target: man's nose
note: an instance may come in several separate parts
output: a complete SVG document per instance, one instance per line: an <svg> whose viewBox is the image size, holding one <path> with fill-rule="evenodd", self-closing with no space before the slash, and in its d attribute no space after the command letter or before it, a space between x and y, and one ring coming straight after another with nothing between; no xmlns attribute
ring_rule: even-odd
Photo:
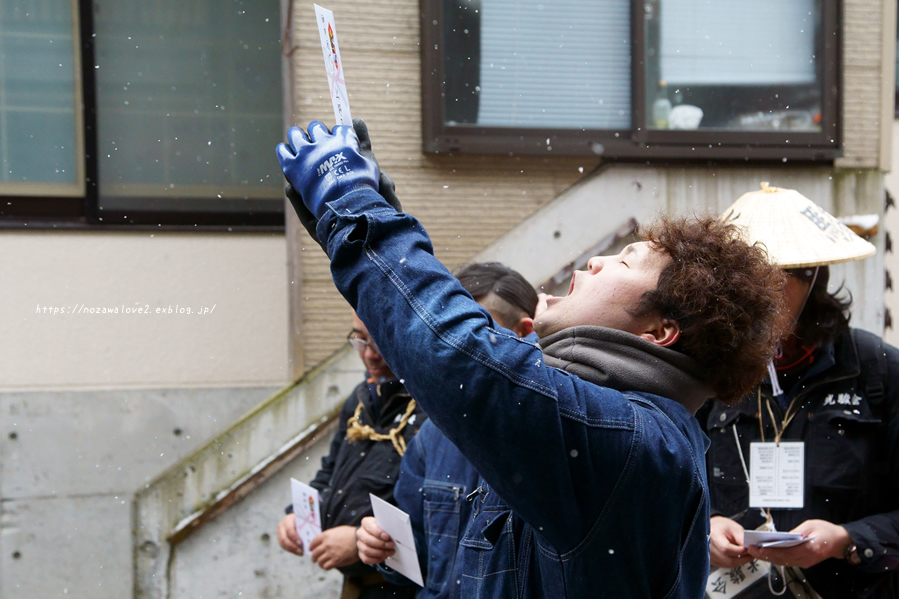
<svg viewBox="0 0 900 599"><path fill-rule="evenodd" d="M601 256L594 256L588 260L587 267L588 271L593 274L597 272L603 268L603 263L605 258Z"/></svg>
<svg viewBox="0 0 900 599"><path fill-rule="evenodd" d="M380 357L380 354L376 345L370 340L368 344L365 348L363 352L362 352L364 356L368 356L372 359L376 359Z"/></svg>

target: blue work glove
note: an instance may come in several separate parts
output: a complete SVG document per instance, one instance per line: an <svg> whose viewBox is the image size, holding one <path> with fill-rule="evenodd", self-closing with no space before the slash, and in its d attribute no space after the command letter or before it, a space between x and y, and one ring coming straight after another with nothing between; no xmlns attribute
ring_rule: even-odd
<svg viewBox="0 0 900 599"><path fill-rule="evenodd" d="M318 222L317 218L306 208L300 195L289 183L285 189L286 198L290 201L302 225L313 239L325 250L325 246L317 238L316 229ZM402 213L402 207L395 191L395 185L392 179L379 167L379 183L378 192L393 208ZM353 118L353 126L360 144L360 154L379 165L372 149L371 141L366 124L362 119Z"/></svg>
<svg viewBox="0 0 900 599"><path fill-rule="evenodd" d="M286 179L301 196L303 204L318 220L325 214L327 204L355 190L367 188L377 191L379 176L377 164L360 154L359 142L353 127L337 125L332 134L322 122L314 121L308 126L309 136L299 127L291 127L287 132L288 144L281 143L277 147L276 152Z"/></svg>

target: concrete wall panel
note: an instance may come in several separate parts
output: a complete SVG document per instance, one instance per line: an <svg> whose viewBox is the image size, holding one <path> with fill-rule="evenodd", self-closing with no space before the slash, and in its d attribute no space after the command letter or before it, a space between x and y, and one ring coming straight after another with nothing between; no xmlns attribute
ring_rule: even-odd
<svg viewBox="0 0 900 599"><path fill-rule="evenodd" d="M281 550L276 539L276 526L284 514L283 508L291 502L289 478L293 477L306 483L313 478L320 465L320 457L327 452L331 436L322 438L306 453L259 487L250 495L196 532L175 548L171 567L170 594L171 599L201 599L238 596L265 599L294 599L339 597L342 577L338 571L323 572L307 557L299 557Z"/></svg>
<svg viewBox="0 0 900 599"><path fill-rule="evenodd" d="M0 538L0 597L7 599L121 599L131 596L131 554L123 549L130 545L131 532L129 495L109 495L73 497L31 498L2 502L2 534Z"/></svg>
<svg viewBox="0 0 900 599"><path fill-rule="evenodd" d="M175 389L57 393L45 392L0 394L2 429L0 436L0 495L4 500L52 496L74 496L98 494L124 494L130 497L134 490L185 455L277 390L273 387L227 389Z"/></svg>

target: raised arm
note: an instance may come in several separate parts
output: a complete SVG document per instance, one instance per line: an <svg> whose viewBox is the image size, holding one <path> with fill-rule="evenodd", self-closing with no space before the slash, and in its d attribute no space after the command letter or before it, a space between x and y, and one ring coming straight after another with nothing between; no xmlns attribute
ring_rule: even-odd
<svg viewBox="0 0 900 599"><path fill-rule="evenodd" d="M608 419L624 430L633 424L633 410L618 392L607 392L545 365L540 349L494 327L490 317L434 256L430 239L418 220L395 210L375 191L377 178L368 166L355 170L360 160L351 128L335 127L334 136L320 123L312 123L309 137L293 128L289 134L291 146L279 145L281 166L311 212L320 217L316 230L331 259L334 283L363 320L386 360L431 418L495 490L510 503L511 507L560 547L572 546L571 530L584 531L600 510L625 461L624 456L610 455L592 446L599 437L585 433L584 423ZM339 161L344 170L322 167ZM589 409L586 393L593 395ZM620 434L611 426L609 435Z"/></svg>

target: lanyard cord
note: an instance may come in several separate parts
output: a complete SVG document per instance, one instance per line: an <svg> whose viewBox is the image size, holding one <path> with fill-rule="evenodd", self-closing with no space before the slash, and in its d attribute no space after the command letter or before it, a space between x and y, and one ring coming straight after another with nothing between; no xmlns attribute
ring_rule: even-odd
<svg viewBox="0 0 900 599"><path fill-rule="evenodd" d="M800 395L793 398L781 422L781 426L780 431L778 424L771 407L771 400L767 398L766 406L775 431L775 436L774 441L778 446L788 425L800 410L799 407L795 412L791 413ZM761 441L765 442L765 436L762 415L761 390L758 386L758 419L760 427Z"/></svg>
<svg viewBox="0 0 900 599"><path fill-rule="evenodd" d="M774 442L778 446L787 427L793 418L801 410L791 413L799 396L795 396L792 400L788 408L782 421L781 429L779 430L777 421L771 407L771 400L767 398L766 406L775 431L775 437ZM761 441L765 443L765 436L762 417L761 390L758 386L758 419L760 427ZM772 522L771 509L766 507L765 512L765 517L767 522ZM784 590L780 593L772 593L778 595L783 594Z"/></svg>
<svg viewBox="0 0 900 599"><path fill-rule="evenodd" d="M749 490L751 485L750 476L741 446L735 422L732 426L733 433L738 454L740 459L746 482ZM767 523L772 522L771 514L770 511L760 508L760 514Z"/></svg>
<svg viewBox="0 0 900 599"><path fill-rule="evenodd" d="M750 483L750 477L749 473L744 457L736 427L736 424L733 424L732 427L734 435L736 445L743 470L744 471L745 479L749 489Z"/></svg>

